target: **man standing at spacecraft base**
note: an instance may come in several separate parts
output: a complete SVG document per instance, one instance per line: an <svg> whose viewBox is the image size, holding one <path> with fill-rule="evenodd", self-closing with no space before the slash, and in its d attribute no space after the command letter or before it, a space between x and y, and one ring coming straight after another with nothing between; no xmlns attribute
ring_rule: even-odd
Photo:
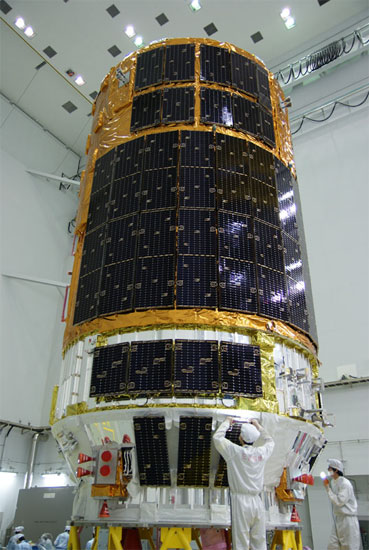
<svg viewBox="0 0 369 550"><path fill-rule="evenodd" d="M232 514L232 536L233 550L266 550L265 510L260 494L263 490L264 480L264 470L266 462L273 452L274 442L272 438L254 418L248 423L242 423L240 441L242 446L233 443L225 438L225 434L234 421L232 418L227 418L219 427L213 437L215 447L225 460L227 464L228 480L231 494ZM257 447L253 447L253 443L261 437L263 443Z"/></svg>

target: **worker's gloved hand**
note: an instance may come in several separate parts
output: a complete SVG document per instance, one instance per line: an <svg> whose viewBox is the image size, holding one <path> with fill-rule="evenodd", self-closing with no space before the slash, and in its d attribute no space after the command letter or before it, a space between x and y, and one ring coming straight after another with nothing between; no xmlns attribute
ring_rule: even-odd
<svg viewBox="0 0 369 550"><path fill-rule="evenodd" d="M327 478L323 480L323 483L326 489L329 487L329 481Z"/></svg>
<svg viewBox="0 0 369 550"><path fill-rule="evenodd" d="M227 417L226 420L228 420L230 427L235 421L233 417L232 417Z"/></svg>

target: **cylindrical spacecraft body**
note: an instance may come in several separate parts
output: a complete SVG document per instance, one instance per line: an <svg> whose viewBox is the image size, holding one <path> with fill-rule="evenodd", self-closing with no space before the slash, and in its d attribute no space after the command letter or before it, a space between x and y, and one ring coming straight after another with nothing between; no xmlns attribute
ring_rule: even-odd
<svg viewBox="0 0 369 550"><path fill-rule="evenodd" d="M237 444L241 420L257 417L275 440L275 449L266 466L264 498L268 523L289 525L292 505L303 500L310 470L324 443L315 327L302 222L285 98L276 80L258 58L230 44L201 39L169 39L155 43L128 56L106 75L94 104L92 130L86 146L87 164L81 180L80 202L76 226L77 242L69 298L60 384L54 398L51 417L52 430L78 483L72 518L81 522L102 522L102 502L109 511L109 523L125 526L141 525L230 526L230 513L226 465L213 446L212 433L227 415L238 419L226 436Z"/></svg>

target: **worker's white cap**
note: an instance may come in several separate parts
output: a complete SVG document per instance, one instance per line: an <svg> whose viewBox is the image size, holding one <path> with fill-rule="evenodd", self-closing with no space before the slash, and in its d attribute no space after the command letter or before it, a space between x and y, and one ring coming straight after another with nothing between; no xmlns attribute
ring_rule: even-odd
<svg viewBox="0 0 369 550"><path fill-rule="evenodd" d="M328 459L328 467L331 467L343 473L343 468L344 470L343 464L340 460L336 459Z"/></svg>
<svg viewBox="0 0 369 550"><path fill-rule="evenodd" d="M65 531L70 531L71 528L68 524L65 528Z"/></svg>
<svg viewBox="0 0 369 550"><path fill-rule="evenodd" d="M15 527L14 531L16 532L14 533L19 533L24 531L24 526L19 526Z"/></svg>
<svg viewBox="0 0 369 550"><path fill-rule="evenodd" d="M259 437L260 433L257 429L256 427L251 424L247 423L243 423L241 429L241 436L243 440L247 443L254 443Z"/></svg>

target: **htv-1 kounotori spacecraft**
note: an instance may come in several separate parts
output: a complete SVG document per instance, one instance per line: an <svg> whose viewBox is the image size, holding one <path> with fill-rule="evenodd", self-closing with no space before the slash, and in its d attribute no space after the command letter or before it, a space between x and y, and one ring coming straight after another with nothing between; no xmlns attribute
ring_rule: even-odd
<svg viewBox="0 0 369 550"><path fill-rule="evenodd" d="M87 165L82 177L76 228L77 242L69 298L60 384L55 392L51 414L52 430L78 483L72 518L76 524L111 525L117 529L112 536L119 540L123 528L158 526L165 528L230 527L229 493L226 464L212 445L212 433L227 415L238 419L226 436L237 443L242 420L257 417L275 439L275 450L265 469L264 499L268 526L293 527L292 506L303 500L312 467L325 442L322 430L325 420L320 393L315 325L297 182L285 99L278 83L258 58L228 43L189 38L161 40L130 55L109 72L94 103L92 130L86 145Z"/></svg>

